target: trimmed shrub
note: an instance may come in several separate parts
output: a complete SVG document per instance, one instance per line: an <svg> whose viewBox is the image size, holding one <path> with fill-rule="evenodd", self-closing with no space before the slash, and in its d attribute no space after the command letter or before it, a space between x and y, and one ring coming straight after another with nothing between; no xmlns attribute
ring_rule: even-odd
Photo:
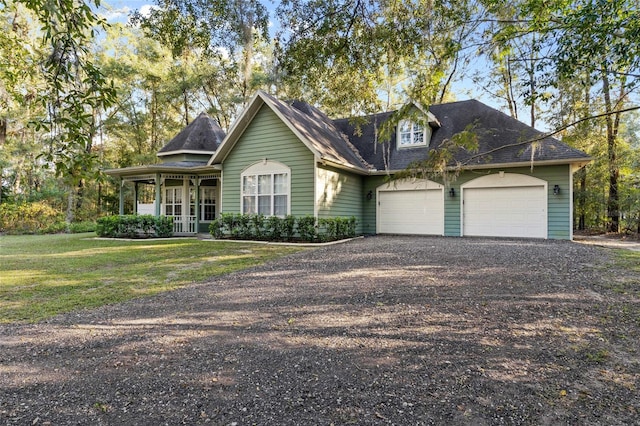
<svg viewBox="0 0 640 426"><path fill-rule="evenodd" d="M224 238L278 241L300 241L304 242L329 241L353 237L356 235L357 219L353 216L349 218L345 217L325 218L317 220L313 216L296 217L291 215L281 218L276 216L252 215L225 213L211 223L208 230L214 238L220 239Z"/></svg>
<svg viewBox="0 0 640 426"><path fill-rule="evenodd" d="M150 215L125 215L121 216L106 216L98 219L96 226L96 234L101 237L120 238L138 238L169 237L173 235L173 218L164 216L158 217Z"/></svg>
<svg viewBox="0 0 640 426"><path fill-rule="evenodd" d="M291 215L287 215L284 219L283 224L283 236L285 240L286 241L290 241L294 238L295 232L296 221L296 217Z"/></svg>
<svg viewBox="0 0 640 426"><path fill-rule="evenodd" d="M310 242L316 241L317 234L316 221L315 217L311 216L306 216L297 218L297 232L301 240L305 241Z"/></svg>

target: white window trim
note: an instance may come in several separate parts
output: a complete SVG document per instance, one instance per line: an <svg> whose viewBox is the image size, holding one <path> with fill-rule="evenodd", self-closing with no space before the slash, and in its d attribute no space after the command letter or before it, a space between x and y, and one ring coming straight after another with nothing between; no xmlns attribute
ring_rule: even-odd
<svg viewBox="0 0 640 426"><path fill-rule="evenodd" d="M218 213L218 203L217 190L216 192L217 187L213 186L199 186L200 191L199 198L200 204L199 209L200 207L200 215L199 215L201 223L209 223L214 220ZM214 219L210 220L204 219L205 215L205 208L206 204L204 202L205 199L204 194L205 190L214 190L213 204L208 204L214 206Z"/></svg>
<svg viewBox="0 0 640 426"><path fill-rule="evenodd" d="M280 162L265 160L247 167L241 174L240 181L240 212L244 213L245 210L244 205L245 194L244 193L244 178L248 176L256 176L256 194L250 195L256 197L256 210L258 207L258 194L257 187L259 179L258 176L271 175L271 214L265 215L266 216L272 216L274 208L274 195L286 195L287 199L286 215L290 215L291 203L291 173L290 168ZM287 189L286 194L274 194L273 187L275 183L274 175L279 174L286 174L286 183Z"/></svg>
<svg viewBox="0 0 640 426"><path fill-rule="evenodd" d="M398 123L396 132L397 138L396 145L398 149L404 149L418 147L428 146L431 138L432 130L431 126L428 123L422 124L409 120L403 120ZM401 129L404 123L409 123L411 126L412 142L413 140L413 134L415 131L415 126L418 125L422 126L423 138L422 142L405 144L402 144L402 134Z"/></svg>
<svg viewBox="0 0 640 426"><path fill-rule="evenodd" d="M185 203L184 201L183 186L173 185L171 186L166 186L163 191L163 201L161 209L162 214L166 216L182 216L184 213L184 207ZM167 202L167 194L170 189L173 193L173 201L170 203ZM172 208L173 214L167 215L166 209L168 205L174 206ZM179 205L181 210L181 214L177 215L175 213L175 206L178 206ZM178 204L176 201L176 196L179 191L181 200Z"/></svg>

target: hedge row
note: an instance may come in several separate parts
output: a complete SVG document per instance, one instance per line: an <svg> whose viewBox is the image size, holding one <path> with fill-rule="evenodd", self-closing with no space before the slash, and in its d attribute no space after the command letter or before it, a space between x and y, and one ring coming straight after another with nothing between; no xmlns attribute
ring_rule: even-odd
<svg viewBox="0 0 640 426"><path fill-rule="evenodd" d="M226 238L247 240L323 242L355 237L357 221L355 217L316 218L309 216L297 217L289 215L284 217L258 215L252 214L248 215L227 213L222 215L210 224L209 231L216 239Z"/></svg>
<svg viewBox="0 0 640 426"><path fill-rule="evenodd" d="M134 238L171 237L173 234L173 218L164 216L156 217L152 215L125 215L121 216L106 216L98 219L96 228L96 232L100 237L121 238Z"/></svg>
<svg viewBox="0 0 640 426"><path fill-rule="evenodd" d="M46 204L41 202L33 202L35 203L14 204L6 203L0 204L0 232L11 234L38 234L60 232L66 231L66 225L64 221L64 215Z"/></svg>

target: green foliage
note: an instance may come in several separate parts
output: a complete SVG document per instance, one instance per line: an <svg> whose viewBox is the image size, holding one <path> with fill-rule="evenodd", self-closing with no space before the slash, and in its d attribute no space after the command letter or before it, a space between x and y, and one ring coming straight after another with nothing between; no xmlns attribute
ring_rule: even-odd
<svg viewBox="0 0 640 426"><path fill-rule="evenodd" d="M56 232L60 232L65 230L64 219L61 213L44 203L40 202L30 203L12 204L6 203L0 204L0 232L11 234L36 234Z"/></svg>
<svg viewBox="0 0 640 426"><path fill-rule="evenodd" d="M97 219L96 232L98 236L112 238L143 238L156 237L160 238L173 236L173 218L164 216L156 217L152 215L126 215L122 216L107 216Z"/></svg>
<svg viewBox="0 0 640 426"><path fill-rule="evenodd" d="M311 242L316 241L318 235L316 223L316 219L312 216L306 216L297 218L297 225L296 229L299 236L303 241L307 241Z"/></svg>
<svg viewBox="0 0 640 426"><path fill-rule="evenodd" d="M356 236L357 219L353 216L349 217L319 218L318 223L318 237L323 241L330 241L348 238L352 238Z"/></svg>
<svg viewBox="0 0 640 426"><path fill-rule="evenodd" d="M210 234L218 239L224 238L275 241L301 241L305 242L330 241L355 237L356 233L357 221L356 217L347 217L321 218L318 222L311 216L297 217L290 215L283 218L275 216L249 215L226 213L210 224L209 229Z"/></svg>
<svg viewBox="0 0 640 426"><path fill-rule="evenodd" d="M269 216L266 220L266 228L265 235L268 240L275 241L281 241L285 232L285 220L277 216Z"/></svg>
<svg viewBox="0 0 640 426"><path fill-rule="evenodd" d="M481 27L481 21L474 19L478 7L475 2L464 1L443 3L403 1L383 2L348 0L341 1L315 0L282 0L277 11L282 27L279 43L281 51L279 57L289 89L296 96L303 96L330 114L345 115L357 111L377 111L387 100L387 105L394 103L396 93L406 99L414 99L426 105L442 101L446 97L455 74L465 67L463 46L472 42L475 31Z"/></svg>
<svg viewBox="0 0 640 426"><path fill-rule="evenodd" d="M282 223L283 231L283 236L285 240L289 241L294 237L295 233L296 220L295 216L291 215L287 215Z"/></svg>
<svg viewBox="0 0 640 426"><path fill-rule="evenodd" d="M85 221L81 222L76 222L69 224L68 228L70 233L80 233L95 232L97 226L96 222L92 221Z"/></svg>

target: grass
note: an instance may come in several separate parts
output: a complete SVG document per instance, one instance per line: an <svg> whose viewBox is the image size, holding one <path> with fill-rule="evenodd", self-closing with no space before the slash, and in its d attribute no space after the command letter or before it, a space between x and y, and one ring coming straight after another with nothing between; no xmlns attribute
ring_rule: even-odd
<svg viewBox="0 0 640 426"><path fill-rule="evenodd" d="M623 268L631 270L636 272L640 272L640 251L624 250L616 250L617 259L616 263Z"/></svg>
<svg viewBox="0 0 640 426"><path fill-rule="evenodd" d="M301 250L295 247L208 241L193 239L147 240L132 241L91 239L96 234L60 234L54 235L0 236L0 323L23 322L37 322L61 313L109 304L180 288L190 283L203 281L214 276L262 264L269 260Z"/></svg>

